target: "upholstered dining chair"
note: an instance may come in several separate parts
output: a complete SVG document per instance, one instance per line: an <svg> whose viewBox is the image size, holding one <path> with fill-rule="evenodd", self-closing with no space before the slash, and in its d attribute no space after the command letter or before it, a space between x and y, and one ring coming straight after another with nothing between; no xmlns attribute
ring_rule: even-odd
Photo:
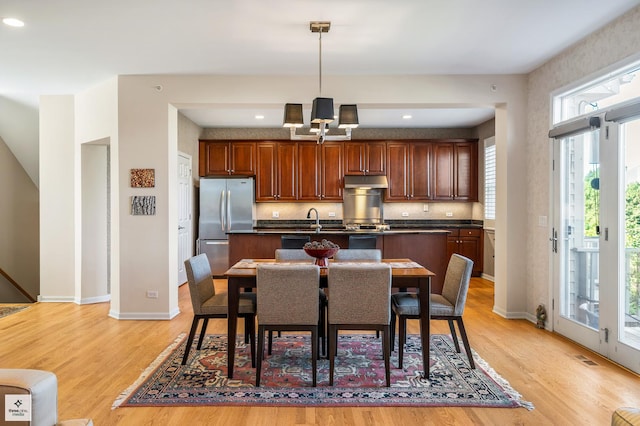
<svg viewBox="0 0 640 426"><path fill-rule="evenodd" d="M281 235L281 249L302 249L305 243L310 242L310 236L306 235Z"/></svg>
<svg viewBox="0 0 640 426"><path fill-rule="evenodd" d="M334 261L359 261L380 262L382 258L381 250L377 249L340 249L334 256Z"/></svg>
<svg viewBox="0 0 640 426"><path fill-rule="evenodd" d="M181 365L185 365L195 336L199 321L203 321L197 346L197 350L201 349L209 318L227 318L228 308L228 296L226 292L216 293L209 262L206 254L202 253L185 261L185 266L194 315L183 358ZM252 365L255 366L255 331L256 297L255 293L241 293L240 298L238 316L244 318L245 326L245 341L248 333L251 346L251 353ZM229 340L236 336L228 336Z"/></svg>
<svg viewBox="0 0 640 426"><path fill-rule="evenodd" d="M260 385L261 372L264 349L264 337L265 331L311 331L312 380L314 388L317 383L318 333L319 312L318 307L318 289L320 274L320 267L314 264L289 264L285 265L271 264L257 265L256 276L258 331L258 345L256 379L256 386Z"/></svg>
<svg viewBox="0 0 640 426"><path fill-rule="evenodd" d="M377 249L364 249L366 248L355 249L349 248L351 249L339 250L334 256L334 260L339 261L377 262L380 262L382 258L381 250ZM376 337L379 338L380 336L379 331L376 331Z"/></svg>
<svg viewBox="0 0 640 426"><path fill-rule="evenodd" d="M456 331L454 325L454 321L457 323L471 368L475 368L474 362L462 317L464 311L473 265L473 261L459 254L452 254L445 275L442 294L430 294L430 316L432 320L447 320L457 353L461 353ZM402 369L404 345L406 341L406 319L419 319L419 302L416 292L395 293L391 299L394 316L392 320L392 334L394 329L397 316L399 323L399 330L398 343L399 347L398 362L398 367ZM395 340L392 335L392 349Z"/></svg>
<svg viewBox="0 0 640 426"><path fill-rule="evenodd" d="M328 299L327 295L323 289L319 287L319 337L321 340L321 352L324 356L326 354L327 336L326 314ZM302 249L275 249L275 256L276 262L285 262L308 261L316 260L311 256L310 256ZM269 333L268 354L271 354L272 350L272 331Z"/></svg>
<svg viewBox="0 0 640 426"><path fill-rule="evenodd" d="M328 269L328 287L330 294L328 310L329 337L330 385L333 385L335 361L337 350L338 331L343 329L352 330L375 330L382 333L382 345L385 368L386 387L390 386L390 327L391 267L387 263L366 264L331 263Z"/></svg>
<svg viewBox="0 0 640 426"><path fill-rule="evenodd" d="M348 244L348 249L375 249L377 244L377 237L374 235L355 235L351 234L353 235L349 235Z"/></svg>

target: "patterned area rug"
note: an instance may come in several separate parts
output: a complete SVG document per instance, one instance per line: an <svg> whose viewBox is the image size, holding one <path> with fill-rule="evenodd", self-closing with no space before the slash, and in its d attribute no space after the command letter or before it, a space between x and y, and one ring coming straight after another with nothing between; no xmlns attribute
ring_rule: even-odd
<svg viewBox="0 0 640 426"><path fill-rule="evenodd" d="M318 359L318 387L312 388L311 381L310 339L307 335L284 334L279 338L274 338L272 355L264 360L260 388L255 387L255 369L251 368L249 349L242 340L238 341L234 379L229 380L226 375L226 335L206 335L201 351L195 350L195 342L186 366L181 365L185 342L184 334L167 348L130 388L124 391L114 403L112 407L161 406L231 405L294 406L392 406L491 407L507 408L522 407L532 410L533 404L521 400L521 396L483 360L474 353L477 370L470 369L464 351L460 354L456 353L450 335L431 335L431 372L429 382L420 378L422 365L420 339L418 335L408 335L402 371L397 368L397 347L391 358L391 388L384 387L384 366L381 349L381 340L372 335L340 335L335 374L334 387L328 384L329 360Z"/></svg>
<svg viewBox="0 0 640 426"><path fill-rule="evenodd" d="M15 313L19 312L29 307L29 305L20 305L16 306L6 305L0 305L0 318L2 318L12 314Z"/></svg>

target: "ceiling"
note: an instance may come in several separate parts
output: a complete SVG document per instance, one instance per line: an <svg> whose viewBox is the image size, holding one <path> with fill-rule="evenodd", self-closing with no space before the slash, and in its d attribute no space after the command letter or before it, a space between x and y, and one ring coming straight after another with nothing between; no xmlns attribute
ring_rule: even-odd
<svg viewBox="0 0 640 426"><path fill-rule="evenodd" d="M322 0L232 0L111 0L102 2L86 0L49 0L45 1L1 0L0 17L17 17L26 23L21 29L0 25L0 96L36 108L39 94L75 94L116 75L160 74L318 75L318 35L309 31L309 21L332 21L331 31L322 38L322 74L330 75L520 74L529 72L574 43L639 4L640 0L449 0ZM418 107L400 108L387 107L359 108L361 127L374 122L376 127L470 127L494 117L492 108L433 109ZM263 106L246 106L236 109L184 110L184 114L203 127L281 127L282 113L266 115ZM265 120L256 120L255 114L265 114ZM402 119L403 114L413 115L411 120Z"/></svg>

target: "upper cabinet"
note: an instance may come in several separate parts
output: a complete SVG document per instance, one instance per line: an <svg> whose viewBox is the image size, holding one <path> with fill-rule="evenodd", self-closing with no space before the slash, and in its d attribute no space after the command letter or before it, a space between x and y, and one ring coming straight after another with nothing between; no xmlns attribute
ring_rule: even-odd
<svg viewBox="0 0 640 426"><path fill-rule="evenodd" d="M431 164L431 144L427 142L387 142L387 175L389 182L389 187L386 192L385 201L426 201L431 200L430 176Z"/></svg>
<svg viewBox="0 0 640 426"><path fill-rule="evenodd" d="M231 175L248 176L253 176L256 172L256 143L247 141L237 141L199 140L199 176L227 176Z"/></svg>
<svg viewBox="0 0 640 426"><path fill-rule="evenodd" d="M322 201L343 202L344 175L386 175L390 186L384 192L384 200L388 202L410 202L453 201L472 202L478 200L478 151L476 139L449 139L441 140L349 141L344 142L328 141L322 144L306 141L223 141L201 140L199 148L199 176L224 176L235 175L256 177L256 201Z"/></svg>
<svg viewBox="0 0 640 426"><path fill-rule="evenodd" d="M432 175L433 201L478 201L478 164L477 139L451 142L436 142L432 144L433 168Z"/></svg>
<svg viewBox="0 0 640 426"><path fill-rule="evenodd" d="M342 179L344 174L342 169L343 159L343 144L339 142L326 142L320 145L314 142L298 142L298 200L305 201L342 201L343 186Z"/></svg>
<svg viewBox="0 0 640 426"><path fill-rule="evenodd" d="M297 144L294 142L259 142L257 145L257 163L258 165L256 177L256 201L286 201L288 202L297 200L297 183L296 174L298 169L297 162Z"/></svg>
<svg viewBox="0 0 640 426"><path fill-rule="evenodd" d="M344 143L344 175L386 175L386 143L383 141L368 142L364 141L349 141Z"/></svg>

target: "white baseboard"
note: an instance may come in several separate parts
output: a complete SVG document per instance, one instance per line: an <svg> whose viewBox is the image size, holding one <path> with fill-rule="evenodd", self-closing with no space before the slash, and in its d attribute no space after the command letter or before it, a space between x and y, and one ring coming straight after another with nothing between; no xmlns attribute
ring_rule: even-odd
<svg viewBox="0 0 640 426"><path fill-rule="evenodd" d="M482 273L481 278L494 282L495 282L495 280L494 276L489 275L484 273Z"/></svg>
<svg viewBox="0 0 640 426"><path fill-rule="evenodd" d="M122 313L111 310L109 312L109 317L111 317L120 320L171 320L181 312L177 307L176 309L170 312L134 312Z"/></svg>

